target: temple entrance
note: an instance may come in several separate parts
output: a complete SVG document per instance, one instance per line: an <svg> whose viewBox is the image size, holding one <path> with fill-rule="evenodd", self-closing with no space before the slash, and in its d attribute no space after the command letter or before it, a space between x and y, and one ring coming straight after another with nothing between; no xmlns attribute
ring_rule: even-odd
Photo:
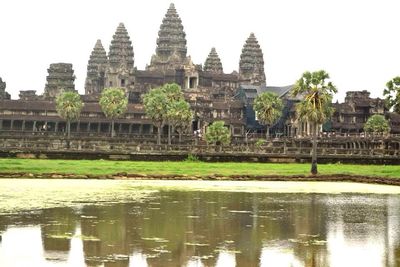
<svg viewBox="0 0 400 267"><path fill-rule="evenodd" d="M192 122L192 130L195 131L199 130L199 122L200 121L196 120Z"/></svg>

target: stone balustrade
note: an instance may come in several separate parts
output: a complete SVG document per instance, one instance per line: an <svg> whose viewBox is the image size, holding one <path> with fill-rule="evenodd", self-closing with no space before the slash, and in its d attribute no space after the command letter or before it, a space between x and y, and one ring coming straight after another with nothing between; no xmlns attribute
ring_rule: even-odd
<svg viewBox="0 0 400 267"><path fill-rule="evenodd" d="M207 145L203 142L186 139L184 143L168 145L166 144L156 145L154 136L137 136L133 138L120 137L112 138L105 136L88 137L72 136L69 140L64 136L60 136L56 134L38 133L27 135L6 135L1 133L0 156L34 157L77 158L137 159L178 160L186 158L190 154L199 156L203 160L212 160L257 161L292 162L301 162L310 161L312 148L310 138L275 138L258 147L255 143L240 143L224 146ZM368 137L339 137L331 138L323 137L319 138L317 151L320 162L367 162L400 163L400 136L370 136Z"/></svg>

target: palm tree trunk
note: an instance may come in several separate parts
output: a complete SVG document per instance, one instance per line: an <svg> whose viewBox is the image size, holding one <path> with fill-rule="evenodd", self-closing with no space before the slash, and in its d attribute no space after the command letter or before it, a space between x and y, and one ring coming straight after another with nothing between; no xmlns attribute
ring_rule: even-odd
<svg viewBox="0 0 400 267"><path fill-rule="evenodd" d="M157 145L161 145L161 135L162 127L162 123L160 123L156 126L158 126L157 141Z"/></svg>
<svg viewBox="0 0 400 267"><path fill-rule="evenodd" d="M67 120L67 138L70 139L70 120Z"/></svg>
<svg viewBox="0 0 400 267"><path fill-rule="evenodd" d="M67 127L66 125L67 131L67 136L66 145L67 149L70 149L70 120L67 120Z"/></svg>
<svg viewBox="0 0 400 267"><path fill-rule="evenodd" d="M312 175L316 175L318 173L317 166L317 123L314 123L313 125L312 138L312 156L311 169L311 173Z"/></svg>
<svg viewBox="0 0 400 267"><path fill-rule="evenodd" d="M171 145L171 125L168 125L168 145Z"/></svg>
<svg viewBox="0 0 400 267"><path fill-rule="evenodd" d="M114 120L112 120L111 123L111 136L113 139L114 135Z"/></svg>

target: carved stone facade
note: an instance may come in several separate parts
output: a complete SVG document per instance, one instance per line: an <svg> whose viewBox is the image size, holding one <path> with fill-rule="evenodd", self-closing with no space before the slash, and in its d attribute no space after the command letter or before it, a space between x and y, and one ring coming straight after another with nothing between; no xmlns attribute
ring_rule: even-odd
<svg viewBox="0 0 400 267"><path fill-rule="evenodd" d="M6 84L0 77L0 100L6 100L11 98L10 94L7 93L5 89L6 89Z"/></svg>
<svg viewBox="0 0 400 267"><path fill-rule="evenodd" d="M359 133L364 131L363 128L365 123L370 116L377 114L383 115L388 111L386 110L384 100L377 98L371 98L369 91L363 90L365 91L351 91L347 92L344 103L334 103L335 112L333 116L332 121L331 130L338 133Z"/></svg>
<svg viewBox="0 0 400 267"><path fill-rule="evenodd" d="M48 70L48 75L46 79L47 81L44 92L44 99L53 99L59 95L63 91L76 91L74 82L75 80L74 72L72 64L66 63L55 63L51 64Z"/></svg>
<svg viewBox="0 0 400 267"><path fill-rule="evenodd" d="M25 91L20 91L19 95L19 99L25 101L36 101L41 100L41 96L39 96L37 95L35 90L23 90Z"/></svg>

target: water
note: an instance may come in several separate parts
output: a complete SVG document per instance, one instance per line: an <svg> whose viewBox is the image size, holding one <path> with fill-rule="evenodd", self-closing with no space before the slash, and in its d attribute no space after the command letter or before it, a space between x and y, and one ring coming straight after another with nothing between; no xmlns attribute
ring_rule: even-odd
<svg viewBox="0 0 400 267"><path fill-rule="evenodd" d="M120 181L100 181L0 180L0 266L75 266L216 266L224 267L235 266L336 266L340 267L351 266L400 266L400 188L351 184L309 183L272 183L254 182L248 183L216 182L172 182L152 181L142 182Z"/></svg>

